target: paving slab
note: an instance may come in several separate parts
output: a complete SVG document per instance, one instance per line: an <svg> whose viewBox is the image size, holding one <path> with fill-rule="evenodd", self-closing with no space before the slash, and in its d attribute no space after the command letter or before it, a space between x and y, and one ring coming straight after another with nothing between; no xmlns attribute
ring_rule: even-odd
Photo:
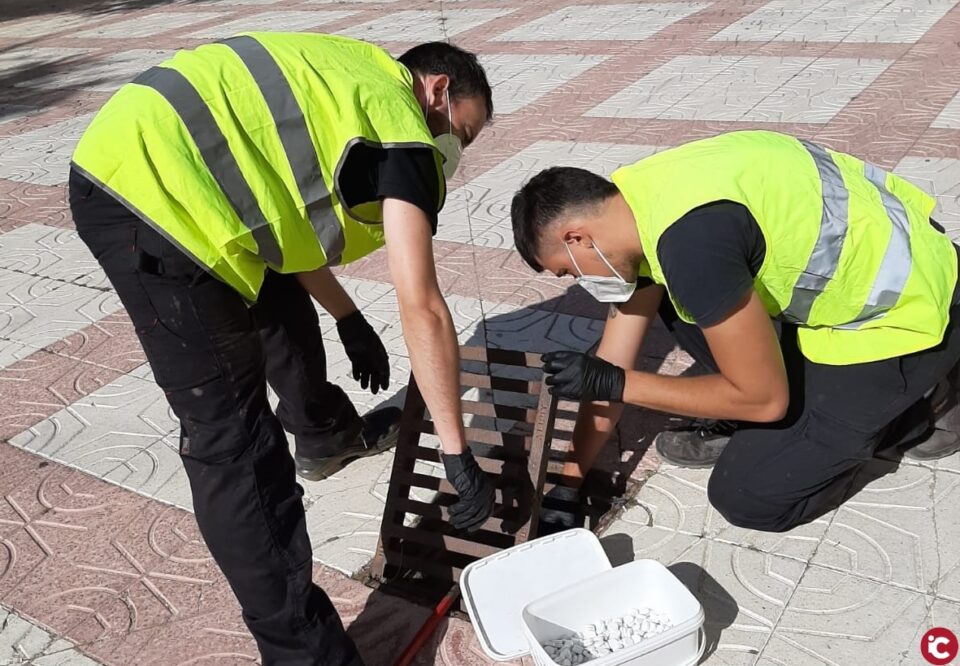
<svg viewBox="0 0 960 666"><path fill-rule="evenodd" d="M491 8L485 9L417 10L401 11L341 30L340 34L360 39L371 39L380 41L423 42L452 38L463 32L510 13L511 9L502 9Z"/></svg>
<svg viewBox="0 0 960 666"><path fill-rule="evenodd" d="M773 0L751 14L723 30L715 36L715 40L830 42L916 42L939 20L956 5L956 0L935 0L921 4L908 2L879 0L861 0L853 3L840 0Z"/></svg>
<svg viewBox="0 0 960 666"><path fill-rule="evenodd" d="M440 280L461 342L535 351L590 348L600 334L605 311L569 282L532 274L514 252L508 207L518 185L544 167L566 163L604 173L678 143L730 130L763 127L794 133L891 167L938 197L937 220L960 239L960 68L956 67L960 6L957 0L694 0L632 3L613 0L424 2L312 0L201 0L169 3L96 1L64 11L36 6L33 15L0 20L0 156L0 437L0 478L0 602L15 606L0 637L0 663L27 657L36 663L254 663L257 651L225 581L219 578L190 515L190 490L177 454L177 428L116 297L71 227L65 189L68 159L91 115L114 89L178 49L252 29L331 31L377 41L396 53L424 39L449 39L478 52L490 75L497 113L453 179L434 247ZM705 492L710 473L660 466L649 441L669 418L633 409L603 455L603 466L650 480L604 538L617 561L649 556L669 564L702 601L707 611L708 664L920 664L919 639L930 626L960 627L960 534L952 515L960 482L960 454L934 463L903 462L897 470L869 481L844 507L785 534L756 533L729 525L709 505ZM393 458L388 453L358 462L321 483L303 483L310 538L318 559L316 580L329 591L369 664L390 663L428 612L351 581L371 559ZM343 385L360 410L402 402L409 365L384 254L338 269L345 286L391 351L391 389L374 397L355 384L331 319L320 313L331 379ZM453 620L443 626L416 663L464 666L488 664L468 624ZM691 364L660 326L652 334L644 369L677 373ZM440 475L437 465L424 465L423 473Z"/></svg>
<svg viewBox="0 0 960 666"><path fill-rule="evenodd" d="M493 38L493 41L586 41L617 40L642 41L674 23L708 7L710 3L688 2L664 3L653 2L638 4L587 4L570 6L541 17Z"/></svg>
<svg viewBox="0 0 960 666"><path fill-rule="evenodd" d="M13 611L0 606L0 662L12 666L99 666L100 662L94 661L76 649L72 643L60 638Z"/></svg>
<svg viewBox="0 0 960 666"><path fill-rule="evenodd" d="M837 115L847 104L886 70L891 61L857 59L753 56L678 56L588 112L588 116L602 117L730 121L827 123Z"/></svg>

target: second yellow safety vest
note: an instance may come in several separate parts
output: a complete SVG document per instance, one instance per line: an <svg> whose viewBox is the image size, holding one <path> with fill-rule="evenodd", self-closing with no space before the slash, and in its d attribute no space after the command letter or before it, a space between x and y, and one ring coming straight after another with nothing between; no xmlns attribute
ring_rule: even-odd
<svg viewBox="0 0 960 666"><path fill-rule="evenodd" d="M256 299L267 266L286 274L351 262L384 245L380 201L346 207L342 193L342 173L355 145L428 147L434 151L441 200L445 191L442 161L413 90L412 73L382 49L364 42L337 36L294 33L250 33L191 50L185 50L121 88L96 115L75 149L73 165L251 302Z"/></svg>
<svg viewBox="0 0 960 666"><path fill-rule="evenodd" d="M797 324L799 345L806 358L825 364L844 365L891 358L933 347L943 339L957 275L958 258L951 240L929 224L935 200L905 180L851 156L775 132L747 131L725 134L676 147L617 170L612 177L635 216L645 257L641 272L671 290L655 252L662 232L692 209L721 199L744 205L757 221L766 243L766 256L753 284L769 315ZM678 302L673 302L684 321L693 322Z"/></svg>

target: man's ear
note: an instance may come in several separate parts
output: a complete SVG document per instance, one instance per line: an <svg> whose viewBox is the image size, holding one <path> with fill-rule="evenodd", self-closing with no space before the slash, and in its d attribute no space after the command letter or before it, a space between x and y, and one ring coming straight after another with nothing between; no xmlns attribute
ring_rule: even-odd
<svg viewBox="0 0 960 666"><path fill-rule="evenodd" d="M584 237L582 232L578 227L568 224L561 230L561 238L562 242L568 245L580 245L584 243Z"/></svg>
<svg viewBox="0 0 960 666"><path fill-rule="evenodd" d="M434 104L437 104L446 99L445 92L448 88L450 82L448 74L439 74L432 80L431 88Z"/></svg>

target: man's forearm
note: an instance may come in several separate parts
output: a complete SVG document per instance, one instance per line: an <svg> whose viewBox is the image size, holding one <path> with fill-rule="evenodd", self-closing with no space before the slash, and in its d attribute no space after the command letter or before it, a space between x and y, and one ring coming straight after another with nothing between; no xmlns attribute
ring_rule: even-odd
<svg viewBox="0 0 960 666"><path fill-rule="evenodd" d="M738 420L756 422L771 422L782 418L785 406L772 401L765 395L753 397L739 389L721 374L692 377L680 377L660 375L646 372L632 371L626 373L626 380L623 398L626 403L673 414L694 417Z"/></svg>
<svg viewBox="0 0 960 666"><path fill-rule="evenodd" d="M574 446L569 450L563 470L565 484L577 486L591 468L597 456L605 445L623 413L624 406L620 404L592 403L583 403L580 408L573 434Z"/></svg>
<svg viewBox="0 0 960 666"><path fill-rule="evenodd" d="M442 444L443 452L447 454L461 454L466 447L460 400L459 349L452 319L445 305L436 307L400 308L404 335L414 376Z"/></svg>
<svg viewBox="0 0 960 666"><path fill-rule="evenodd" d="M323 308L338 321L357 310L356 305L339 283L335 275L327 268L321 268L313 271L296 274L298 281Z"/></svg>

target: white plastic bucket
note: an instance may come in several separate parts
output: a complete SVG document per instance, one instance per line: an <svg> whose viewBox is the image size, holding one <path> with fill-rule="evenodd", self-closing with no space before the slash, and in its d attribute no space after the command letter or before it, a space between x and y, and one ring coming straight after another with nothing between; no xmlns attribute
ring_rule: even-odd
<svg viewBox="0 0 960 666"><path fill-rule="evenodd" d="M484 652L496 661L509 661L528 654L527 641L521 626L521 613L529 603L563 587L611 569L611 565L596 535L585 529L574 529L521 544L468 565L461 576L460 587L479 642Z"/></svg>
<svg viewBox="0 0 960 666"><path fill-rule="evenodd" d="M638 608L650 608L668 616L673 626L662 633L635 645L584 663L591 666L691 666L699 661L705 648L705 641L701 635L704 615L701 605L685 586L663 565L653 560L640 560L594 575L543 597L527 605L522 612L522 630L527 639L532 657L538 666L557 666L541 646L548 641L568 637L601 620L623 616Z"/></svg>

